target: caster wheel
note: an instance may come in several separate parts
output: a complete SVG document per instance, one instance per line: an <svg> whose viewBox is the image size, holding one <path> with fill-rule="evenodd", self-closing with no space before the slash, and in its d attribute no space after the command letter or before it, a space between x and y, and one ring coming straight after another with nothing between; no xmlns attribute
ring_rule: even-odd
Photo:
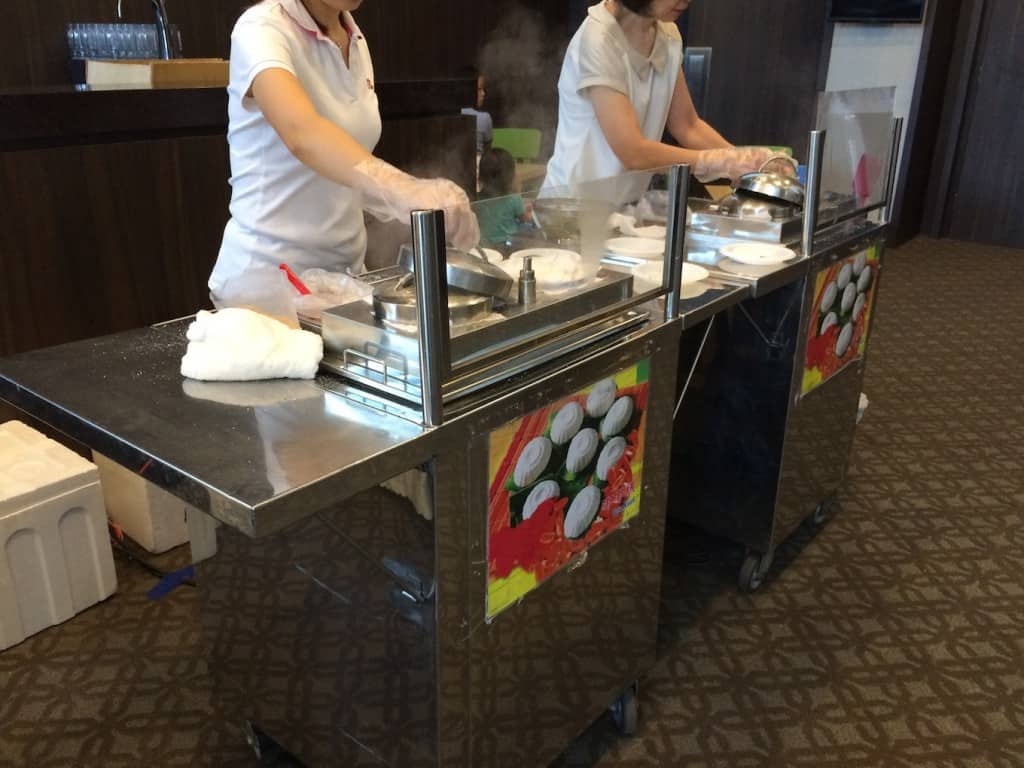
<svg viewBox="0 0 1024 768"><path fill-rule="evenodd" d="M741 592L746 593L753 593L761 587L770 568L772 560L772 553L763 554L752 552L747 554L739 572L738 585Z"/></svg>
<svg viewBox="0 0 1024 768"><path fill-rule="evenodd" d="M625 690L610 708L611 713L616 726L623 736L632 736L636 734L638 725L638 706L637 685L635 684Z"/></svg>
<svg viewBox="0 0 1024 768"><path fill-rule="evenodd" d="M244 740L249 745L258 761L262 761L263 756L266 751L266 742L265 738L255 726L247 720L242 723L241 729Z"/></svg>
<svg viewBox="0 0 1024 768"><path fill-rule="evenodd" d="M812 523L816 526L822 525L828 518L831 512L832 502L831 498L829 498L819 504L812 515Z"/></svg>

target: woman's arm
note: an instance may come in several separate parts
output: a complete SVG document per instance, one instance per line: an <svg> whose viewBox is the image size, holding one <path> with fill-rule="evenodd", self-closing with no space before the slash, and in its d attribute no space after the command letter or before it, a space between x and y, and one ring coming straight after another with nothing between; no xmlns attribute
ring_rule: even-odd
<svg viewBox="0 0 1024 768"><path fill-rule="evenodd" d="M676 164L687 163L693 165L698 162L700 153L691 149L670 146L658 141L648 139L644 136L632 104L624 94L608 86L593 86L587 90L604 137L625 168L629 170L644 170Z"/></svg>
<svg viewBox="0 0 1024 768"><path fill-rule="evenodd" d="M270 68L257 75L251 89L252 95L264 115L290 151L304 164L328 179L347 186L355 186L357 179L352 169L373 156L345 131L319 115L307 94L295 76L281 68Z"/></svg>
<svg viewBox="0 0 1024 768"><path fill-rule="evenodd" d="M728 148L733 146L704 120L699 117L693 104L684 75L681 71L676 81L671 103L667 125L668 131L680 145L693 149L705 149Z"/></svg>
<svg viewBox="0 0 1024 768"><path fill-rule="evenodd" d="M633 106L626 96L620 92L606 86L592 86L588 91L604 136L624 167L629 170L648 170L676 164L690 164L694 174L701 182L721 178L735 178L756 169L772 155L770 150L757 147L734 148L714 133L725 145L708 148L695 148L673 147L658 141L647 139L643 134Z"/></svg>
<svg viewBox="0 0 1024 768"><path fill-rule="evenodd" d="M318 114L311 100L295 76L282 68L269 68L256 75L251 88L252 95L266 118L290 151L305 165L324 177L363 193L363 207L380 219L406 219L411 211L419 209L444 209L448 238L458 247L466 249L475 246L479 240L478 225L465 192L452 182L444 179L417 179L376 158L345 131Z"/></svg>

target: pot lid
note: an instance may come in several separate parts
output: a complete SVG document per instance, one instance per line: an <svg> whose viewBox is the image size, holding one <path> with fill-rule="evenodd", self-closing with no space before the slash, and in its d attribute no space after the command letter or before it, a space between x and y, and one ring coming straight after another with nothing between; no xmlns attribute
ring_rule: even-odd
<svg viewBox="0 0 1024 768"><path fill-rule="evenodd" d="M373 295L374 316L379 320L414 325L418 320L415 291L411 288L392 288L377 288ZM488 296L473 294L451 289L448 294L449 319L453 323L467 322L487 314L493 309L493 299Z"/></svg>
<svg viewBox="0 0 1024 768"><path fill-rule="evenodd" d="M802 207L805 199L805 189L799 182L797 178L783 174L767 172L755 172L743 175L737 186L737 193L781 201Z"/></svg>
<svg viewBox="0 0 1024 768"><path fill-rule="evenodd" d="M447 282L451 286L471 293L502 298L508 297L513 287L514 279L498 266L490 264L481 257L453 248L448 248L446 258L447 266L446 270ZM401 247L399 257L399 266L410 272L414 271L414 258L412 245L406 244Z"/></svg>

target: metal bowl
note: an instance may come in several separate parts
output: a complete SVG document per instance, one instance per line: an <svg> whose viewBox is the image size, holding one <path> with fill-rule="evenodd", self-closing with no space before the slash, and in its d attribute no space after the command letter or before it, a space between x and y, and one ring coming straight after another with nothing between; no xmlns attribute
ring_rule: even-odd
<svg viewBox="0 0 1024 768"><path fill-rule="evenodd" d="M762 172L754 172L742 176L737 187L737 192L767 199L780 201L803 207L805 199L805 189L799 182L797 178L778 173Z"/></svg>

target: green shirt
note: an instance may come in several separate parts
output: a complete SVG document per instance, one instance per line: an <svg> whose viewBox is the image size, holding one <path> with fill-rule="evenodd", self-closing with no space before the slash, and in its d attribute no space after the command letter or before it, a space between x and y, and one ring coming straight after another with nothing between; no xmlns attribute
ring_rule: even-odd
<svg viewBox="0 0 1024 768"><path fill-rule="evenodd" d="M504 243L519 231L521 219L525 214L525 206L522 199L518 194L482 201L475 204L474 209L477 215L483 241L494 244Z"/></svg>

